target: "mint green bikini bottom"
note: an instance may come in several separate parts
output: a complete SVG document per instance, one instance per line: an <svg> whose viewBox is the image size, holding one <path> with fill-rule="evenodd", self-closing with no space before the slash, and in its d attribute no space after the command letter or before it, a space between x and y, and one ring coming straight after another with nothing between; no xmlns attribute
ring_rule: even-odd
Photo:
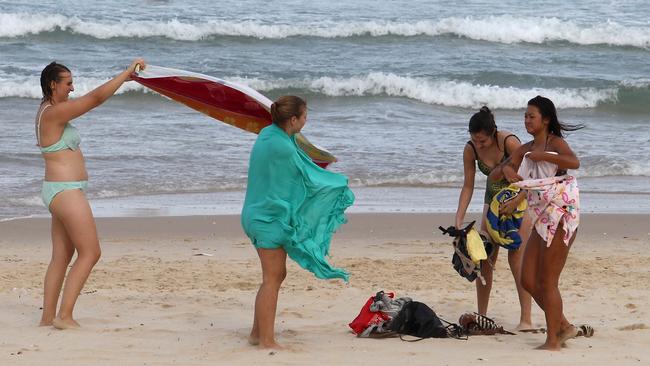
<svg viewBox="0 0 650 366"><path fill-rule="evenodd" d="M87 181L75 181L65 182L43 181L42 190L42 199L46 207L50 210L50 205L55 196L61 192L67 190L79 189L83 191L87 189L88 183Z"/></svg>

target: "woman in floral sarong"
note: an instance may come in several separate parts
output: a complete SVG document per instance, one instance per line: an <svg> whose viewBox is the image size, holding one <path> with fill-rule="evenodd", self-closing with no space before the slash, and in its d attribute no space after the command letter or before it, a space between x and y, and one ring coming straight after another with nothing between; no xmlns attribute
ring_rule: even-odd
<svg viewBox="0 0 650 366"><path fill-rule="evenodd" d="M563 137L563 131L573 131L584 127L564 124L558 121L556 109L552 101L542 96L537 96L529 101L525 115L525 129L533 136L533 140L524 144L512 154L511 158L492 171L490 179L499 179L503 177L510 182L524 189L528 203L528 210L534 226L525 249L522 267L522 282L524 287L544 311L547 325L546 342L538 348L549 350L560 350L563 343L577 334L577 329L564 317L562 299L558 286L560 275L577 232L579 220L579 194L576 178L567 174L567 169L579 169L580 162Z"/></svg>

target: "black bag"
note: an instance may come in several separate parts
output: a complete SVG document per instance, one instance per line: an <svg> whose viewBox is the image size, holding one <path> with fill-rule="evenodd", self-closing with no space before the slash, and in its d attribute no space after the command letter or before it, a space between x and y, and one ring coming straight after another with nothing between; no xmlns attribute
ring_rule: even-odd
<svg viewBox="0 0 650 366"><path fill-rule="evenodd" d="M485 281L481 274L481 264L475 264L471 259L467 247L467 234L472 228L476 221L473 221L463 229L456 229L453 225L447 228L439 227L443 234L446 234L454 238L453 242L454 252L452 259L452 264L455 271L461 276L472 282L478 277L485 286ZM480 236L483 240L486 252L489 258L491 255L493 250L492 243L487 240L483 235ZM492 264L489 259L486 261L490 266Z"/></svg>
<svg viewBox="0 0 650 366"><path fill-rule="evenodd" d="M408 301L402 308L398 314L394 317L389 325L390 329L400 334L400 338L403 340L402 335L409 335L421 338L414 341L426 338L446 338L450 337L459 338L463 336L461 329L458 325L449 323L438 317L434 311L424 303L413 301ZM443 325L443 321L448 325Z"/></svg>

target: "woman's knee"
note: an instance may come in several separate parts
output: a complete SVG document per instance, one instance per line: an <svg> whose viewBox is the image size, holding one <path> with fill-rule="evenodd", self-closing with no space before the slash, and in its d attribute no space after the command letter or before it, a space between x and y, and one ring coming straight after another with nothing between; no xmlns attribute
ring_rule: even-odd
<svg viewBox="0 0 650 366"><path fill-rule="evenodd" d="M485 278L489 280L490 280L490 284L493 276L494 268L488 261L484 260L482 261L481 262L481 275Z"/></svg>
<svg viewBox="0 0 650 366"><path fill-rule="evenodd" d="M98 245L91 248L85 248L82 250L78 251L78 259L90 262L95 265L99 260L101 256L101 249L99 245Z"/></svg>
<svg viewBox="0 0 650 366"><path fill-rule="evenodd" d="M66 265L70 263L71 262L74 255L74 248L73 248L70 250L66 249L65 253L63 253L62 258L62 259L66 264Z"/></svg>
<svg viewBox="0 0 650 366"><path fill-rule="evenodd" d="M283 267L276 273L275 277L276 283L277 281L279 285L280 284L286 279L287 273L286 267Z"/></svg>
<svg viewBox="0 0 650 366"><path fill-rule="evenodd" d="M508 250L508 263L512 273L515 278L521 277L522 266L523 260L523 251L519 250Z"/></svg>
<svg viewBox="0 0 650 366"><path fill-rule="evenodd" d="M52 262L62 262L66 264L66 265L70 263L74 254L75 250L74 247L64 247L57 249L55 248L52 253L52 259L51 257Z"/></svg>
<svg viewBox="0 0 650 366"><path fill-rule="evenodd" d="M539 283L539 287L541 292L545 294L548 293L552 292L557 291L559 285L559 281L555 278L551 278L550 276L544 276L540 279Z"/></svg>
<svg viewBox="0 0 650 366"><path fill-rule="evenodd" d="M286 268L277 269L264 274L263 279L263 283L266 285L279 288L282 283L286 277L287 273Z"/></svg>
<svg viewBox="0 0 650 366"><path fill-rule="evenodd" d="M494 264L497 261L499 253L499 245L492 243L492 252L489 257L490 261Z"/></svg>
<svg viewBox="0 0 650 366"><path fill-rule="evenodd" d="M532 293L537 291L538 285L538 279L536 273L530 270L527 270L526 266L522 265L520 277L521 285L527 292Z"/></svg>
<svg viewBox="0 0 650 366"><path fill-rule="evenodd" d="M536 282L533 276L527 275L526 276L523 272L521 278L521 284L524 289L529 293L537 292L536 291Z"/></svg>
<svg viewBox="0 0 650 366"><path fill-rule="evenodd" d="M92 250L90 254L92 259L94 263L97 263L101 257L101 249L98 245L96 248Z"/></svg>

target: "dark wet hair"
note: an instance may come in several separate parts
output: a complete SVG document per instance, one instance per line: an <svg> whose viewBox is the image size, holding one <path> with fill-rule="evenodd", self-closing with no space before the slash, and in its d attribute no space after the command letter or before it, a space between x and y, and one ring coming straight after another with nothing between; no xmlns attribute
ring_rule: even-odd
<svg viewBox="0 0 650 366"><path fill-rule="evenodd" d="M271 112L272 122L281 127L294 116L298 118L306 111L306 102L301 98L296 96L288 95L278 98L271 106Z"/></svg>
<svg viewBox="0 0 650 366"><path fill-rule="evenodd" d="M538 95L528 101L527 105L537 107L542 117L549 120L548 132L559 137L564 137L562 131L575 131L584 128L585 126L580 124L576 125L571 125L563 123L558 120L556 108L553 102L548 98Z"/></svg>
<svg viewBox="0 0 650 366"><path fill-rule="evenodd" d="M480 110L471 117L469 123L469 132L473 134L475 133L482 132L489 136L496 136L497 131L497 127L493 113L490 110L487 106L483 106Z"/></svg>
<svg viewBox="0 0 650 366"><path fill-rule="evenodd" d="M70 73L70 70L65 66L54 61L53 61L44 68L41 73L40 82L43 96L42 101L51 100L52 96L52 90L50 86L52 81L56 82L60 81L60 74L64 72Z"/></svg>

